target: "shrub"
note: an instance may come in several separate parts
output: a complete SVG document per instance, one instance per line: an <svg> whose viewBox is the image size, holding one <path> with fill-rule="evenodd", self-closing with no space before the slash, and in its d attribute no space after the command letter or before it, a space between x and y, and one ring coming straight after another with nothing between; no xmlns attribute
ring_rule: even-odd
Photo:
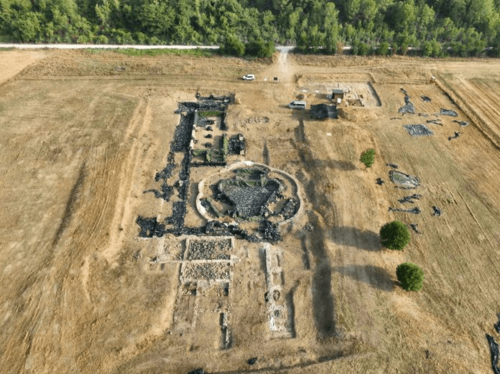
<svg viewBox="0 0 500 374"><path fill-rule="evenodd" d="M77 43L80 44L85 44L89 43L89 40L87 36L85 35L80 35L77 40Z"/></svg>
<svg viewBox="0 0 500 374"><path fill-rule="evenodd" d="M433 48L432 43L428 41L424 41L421 46L422 51L422 55L425 57L430 57L433 53Z"/></svg>
<svg viewBox="0 0 500 374"><path fill-rule="evenodd" d="M342 41L338 41L337 44L336 49L336 53L340 55L344 54L343 53L344 47L345 46L343 42Z"/></svg>
<svg viewBox="0 0 500 374"><path fill-rule="evenodd" d="M399 47L398 46L396 43L394 43L391 45L391 49L390 52L391 56L396 54L398 50Z"/></svg>
<svg viewBox="0 0 500 374"><path fill-rule="evenodd" d="M387 56L387 55L389 52L389 43L385 42L381 42L383 43L380 43L377 50L377 54L381 56Z"/></svg>
<svg viewBox="0 0 500 374"><path fill-rule="evenodd" d="M406 54L408 50L409 46L409 44L405 42L400 45L400 54L402 55L406 55Z"/></svg>
<svg viewBox="0 0 500 374"><path fill-rule="evenodd" d="M270 41L266 43L263 39L259 38L245 45L245 54L249 56L262 57L271 57L275 50L274 42Z"/></svg>
<svg viewBox="0 0 500 374"><path fill-rule="evenodd" d="M398 250L402 250L409 242L411 238L408 228L402 222L398 221L393 221L383 226L380 231L381 242L386 248Z"/></svg>
<svg viewBox="0 0 500 374"><path fill-rule="evenodd" d="M440 57L442 54L441 44L437 41L436 40L432 40L431 42L432 48L432 56L435 57Z"/></svg>
<svg viewBox="0 0 500 374"><path fill-rule="evenodd" d="M371 167L374 162L375 150L373 149L368 149L368 150L364 152L361 156L360 161L365 164L365 165L367 168Z"/></svg>
<svg viewBox="0 0 500 374"><path fill-rule="evenodd" d="M420 267L415 264L411 263L402 263L397 267L396 271L397 279L401 284L403 289L407 291L420 291L423 286L424 276L424 272Z"/></svg>
<svg viewBox="0 0 500 374"><path fill-rule="evenodd" d="M360 41L356 39L356 40L353 41L351 45L351 51L353 55L358 55L359 53Z"/></svg>
<svg viewBox="0 0 500 374"><path fill-rule="evenodd" d="M245 45L234 35L228 35L223 45L222 46L221 51L223 54L235 56L240 57L244 55L245 53Z"/></svg>
<svg viewBox="0 0 500 374"><path fill-rule="evenodd" d="M365 56L369 54L370 50L370 46L367 44L363 42L362 41L359 45L358 51L358 55L363 56Z"/></svg>
<svg viewBox="0 0 500 374"><path fill-rule="evenodd" d="M96 39L96 43L99 44L107 44L108 42L108 38L104 35L99 35Z"/></svg>

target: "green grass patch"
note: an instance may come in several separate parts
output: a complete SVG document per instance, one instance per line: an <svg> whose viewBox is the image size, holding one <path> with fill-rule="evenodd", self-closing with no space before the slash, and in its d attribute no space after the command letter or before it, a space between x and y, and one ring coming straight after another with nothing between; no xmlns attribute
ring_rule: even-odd
<svg viewBox="0 0 500 374"><path fill-rule="evenodd" d="M0 49L0 53L2 51L11 51L15 49L14 47L1 47Z"/></svg>
<svg viewBox="0 0 500 374"><path fill-rule="evenodd" d="M170 55L185 55L203 57L210 57L217 53L217 50L212 50L200 49L195 49L111 49L106 51L112 51L117 53L124 54L130 56L147 56Z"/></svg>
<svg viewBox="0 0 500 374"><path fill-rule="evenodd" d="M206 151L205 150L197 149L193 149L192 151L192 155L196 157L197 156L205 155Z"/></svg>
<svg viewBox="0 0 500 374"><path fill-rule="evenodd" d="M84 49L84 52L88 54L101 54L111 50L105 49ZM114 51L113 49L112 51Z"/></svg>
<svg viewBox="0 0 500 374"><path fill-rule="evenodd" d="M203 112L198 112L199 117L206 118L206 117L215 116L219 116L223 113L220 111L201 111Z"/></svg>

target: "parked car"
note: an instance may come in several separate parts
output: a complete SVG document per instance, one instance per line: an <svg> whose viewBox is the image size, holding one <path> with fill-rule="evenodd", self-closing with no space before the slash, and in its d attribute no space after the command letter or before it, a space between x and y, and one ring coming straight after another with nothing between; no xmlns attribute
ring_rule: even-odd
<svg viewBox="0 0 500 374"><path fill-rule="evenodd" d="M293 101L287 106L291 109L306 109L306 102L304 101Z"/></svg>
<svg viewBox="0 0 500 374"><path fill-rule="evenodd" d="M253 74L246 74L248 75L244 75L242 78L243 80L250 81L254 81L255 79L255 75Z"/></svg>

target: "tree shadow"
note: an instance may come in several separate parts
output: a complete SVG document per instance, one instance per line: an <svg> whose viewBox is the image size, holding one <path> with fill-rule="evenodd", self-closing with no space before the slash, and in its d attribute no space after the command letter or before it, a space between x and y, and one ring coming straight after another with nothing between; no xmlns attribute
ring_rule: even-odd
<svg viewBox="0 0 500 374"><path fill-rule="evenodd" d="M308 239L305 244L309 249L314 259L316 264L313 269L312 288L312 295L313 313L315 325L320 335L325 336L334 336L336 332L335 327L335 302L331 286L331 278L332 270L325 243L325 231L318 229L318 218L311 212L309 216L310 221L316 228L312 234L308 235Z"/></svg>
<svg viewBox="0 0 500 374"><path fill-rule="evenodd" d="M324 169L327 168L339 170L344 171L349 171L356 170L357 168L352 162L339 160L324 160L314 159L310 161L308 166L312 166L311 167Z"/></svg>
<svg viewBox="0 0 500 374"><path fill-rule="evenodd" d="M350 265L348 266L341 266L333 267L331 271L337 272L341 274L346 275L357 281L363 282L368 284L375 288L385 291L392 291L395 285L394 281L391 279L391 275L383 268L371 265Z"/></svg>
<svg viewBox="0 0 500 374"><path fill-rule="evenodd" d="M315 325L319 333L324 336L335 336L335 304L331 286L331 278L332 270L329 263L326 261L315 266L312 285L313 305L313 310Z"/></svg>
<svg viewBox="0 0 500 374"><path fill-rule="evenodd" d="M336 244L354 247L365 250L370 251L378 251L382 249L379 234L372 231L363 231L358 229L354 227L334 227L329 232L331 240L333 240Z"/></svg>

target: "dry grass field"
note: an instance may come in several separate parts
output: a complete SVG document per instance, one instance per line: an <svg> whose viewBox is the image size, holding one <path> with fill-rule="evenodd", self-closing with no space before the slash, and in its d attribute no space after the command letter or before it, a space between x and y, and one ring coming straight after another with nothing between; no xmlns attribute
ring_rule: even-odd
<svg viewBox="0 0 500 374"><path fill-rule="evenodd" d="M500 191L500 60L331 57L275 54L272 59L249 61L233 58L176 56L132 57L111 52L59 51L0 51L0 327L0 373L186 373L199 367L210 373L492 373L487 333L500 340L493 327L500 309ZM179 296L179 262L156 264L150 260L160 247L179 254L185 244L184 237L139 238L138 216L165 218L172 214L172 206L144 190L158 188L154 175L164 168L180 114L174 113L179 101L194 101L196 94L235 94L236 104L229 105L227 121L231 132L244 134L247 142L246 156L233 156L230 161L251 160L285 171L299 180L303 209L295 221L282 227L283 240L275 245L282 250L283 281L293 327L290 337L277 337L270 333L266 308L266 280L263 244L235 240L230 294L232 344L229 349L220 349L219 307L209 293L190 298ZM327 102L326 95L336 85L355 87L373 106L344 108L339 120L314 121L307 112L291 111L285 105L300 97L312 104ZM421 235L412 231L412 241L402 252L381 248L378 233L383 224L395 219L418 225ZM423 291L405 292L395 278L396 265L407 261L416 263L426 272ZM187 219L194 224L205 223L194 207L198 182L215 172L214 167L192 169ZM398 164L401 171L418 177L422 185L415 191L398 190L389 179L387 162ZM443 125L427 124L435 135L412 138L402 125L421 124L439 117ZM359 161L360 154L370 147L376 150L376 163L368 170ZM404 103L403 87L416 107L416 114L403 116L397 112ZM399 204L398 199L416 192L423 197L414 204ZM422 210L420 215L390 211L388 207L408 209L416 206ZM435 116L442 108L455 110L459 117ZM257 75L254 83L237 79L248 72ZM432 216L432 205L442 209L442 216ZM462 128L453 119L471 122ZM259 359L251 366L247 362L252 356ZM458 130L460 138L448 140ZM422 94L433 100L424 103ZM428 83L433 74L437 84Z"/></svg>

